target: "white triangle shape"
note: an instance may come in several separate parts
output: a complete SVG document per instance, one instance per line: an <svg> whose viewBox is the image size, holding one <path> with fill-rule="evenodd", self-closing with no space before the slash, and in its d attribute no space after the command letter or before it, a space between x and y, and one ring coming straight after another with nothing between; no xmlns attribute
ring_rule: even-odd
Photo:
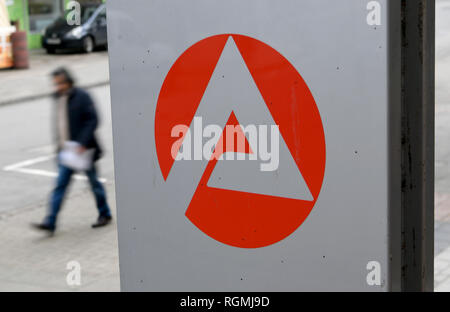
<svg viewBox="0 0 450 312"><path fill-rule="evenodd" d="M261 171L261 163L268 163L257 160L247 160L237 160L237 154L233 155L235 160L227 160L228 153L224 153L224 159L218 161L211 175L207 184L210 187L272 196L310 201L314 199L284 140L280 133L279 140L279 166L275 171ZM267 125L269 130L268 135L270 139L270 127L275 124L273 119L232 37L230 36L219 60L202 99L201 105L214 106L218 102L222 103L226 100L226 105L230 106L230 114L233 110L241 126L254 125ZM251 145L252 151L257 152L257 148Z"/></svg>

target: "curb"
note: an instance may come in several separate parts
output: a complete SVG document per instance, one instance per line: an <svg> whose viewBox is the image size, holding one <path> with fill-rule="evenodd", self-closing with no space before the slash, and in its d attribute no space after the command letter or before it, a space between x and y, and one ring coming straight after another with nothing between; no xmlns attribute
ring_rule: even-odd
<svg viewBox="0 0 450 312"><path fill-rule="evenodd" d="M9 106L9 105L18 104L25 102L32 101L52 96L53 92L44 92L46 93L37 94L21 97L10 99L3 101L0 100L0 107ZM85 89L89 89L102 86L109 85L111 81L108 80L86 85L81 85L78 87Z"/></svg>

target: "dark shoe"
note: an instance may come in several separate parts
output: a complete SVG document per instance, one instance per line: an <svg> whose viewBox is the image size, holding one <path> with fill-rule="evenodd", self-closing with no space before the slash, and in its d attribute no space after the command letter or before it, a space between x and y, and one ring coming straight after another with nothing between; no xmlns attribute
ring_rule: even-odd
<svg viewBox="0 0 450 312"><path fill-rule="evenodd" d="M92 224L92 228L96 228L105 226L109 224L111 222L112 218L111 216L100 216L97 221L96 223Z"/></svg>
<svg viewBox="0 0 450 312"><path fill-rule="evenodd" d="M32 225L33 228L41 231L45 231L52 235L53 233L54 235L55 227L50 226L46 224L42 224L34 223Z"/></svg>

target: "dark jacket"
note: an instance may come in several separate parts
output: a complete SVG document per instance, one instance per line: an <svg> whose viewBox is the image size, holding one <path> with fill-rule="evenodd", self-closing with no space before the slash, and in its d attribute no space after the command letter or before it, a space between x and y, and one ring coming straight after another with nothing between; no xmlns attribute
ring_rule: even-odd
<svg viewBox="0 0 450 312"><path fill-rule="evenodd" d="M88 93L81 89L77 88L73 88L69 94L68 99L67 111L68 115L68 123L70 140L77 142L88 149L95 148L94 161L98 160L102 156L102 151L97 139L96 140L95 131L99 122L99 118L92 100Z"/></svg>

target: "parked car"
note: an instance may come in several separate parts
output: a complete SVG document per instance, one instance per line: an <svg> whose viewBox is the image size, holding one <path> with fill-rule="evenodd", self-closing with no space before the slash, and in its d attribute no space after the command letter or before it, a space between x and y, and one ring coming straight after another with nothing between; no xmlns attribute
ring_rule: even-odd
<svg viewBox="0 0 450 312"><path fill-rule="evenodd" d="M86 53L90 53L97 47L107 45L106 4L92 4L81 6L81 12L80 25L70 25L65 17L58 18L55 22L48 26L44 31L42 39L42 44L49 54L54 54L58 50L80 50Z"/></svg>

